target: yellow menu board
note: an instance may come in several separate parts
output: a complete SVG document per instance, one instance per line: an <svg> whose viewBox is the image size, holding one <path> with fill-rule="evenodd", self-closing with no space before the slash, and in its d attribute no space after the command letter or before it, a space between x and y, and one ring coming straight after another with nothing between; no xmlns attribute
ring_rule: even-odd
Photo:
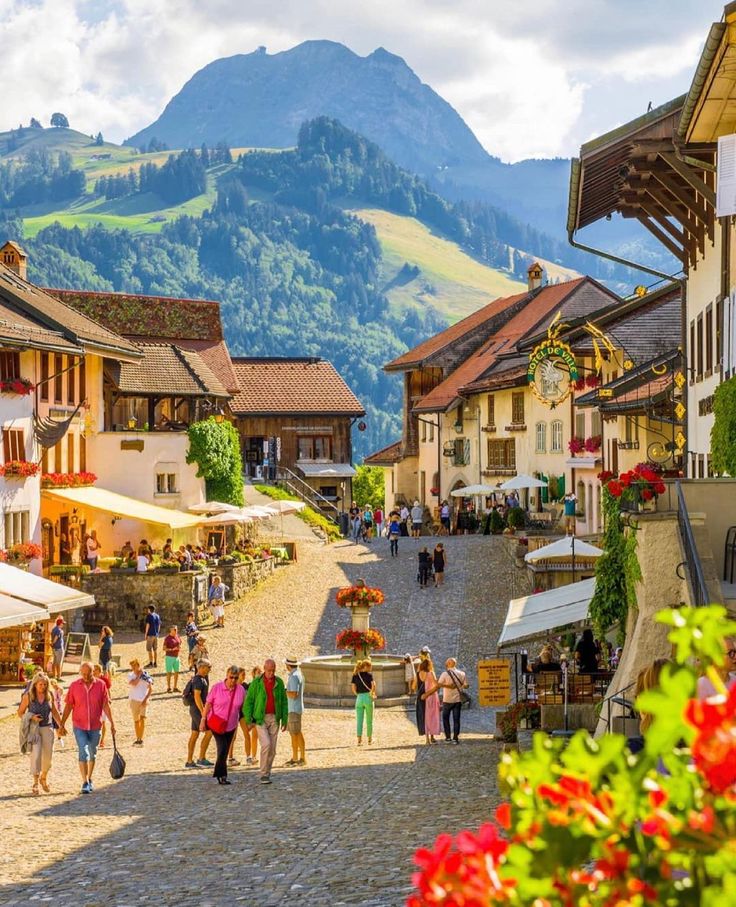
<svg viewBox="0 0 736 907"><path fill-rule="evenodd" d="M478 661L478 691L479 705L486 707L500 707L508 705L511 701L511 659L488 659Z"/></svg>

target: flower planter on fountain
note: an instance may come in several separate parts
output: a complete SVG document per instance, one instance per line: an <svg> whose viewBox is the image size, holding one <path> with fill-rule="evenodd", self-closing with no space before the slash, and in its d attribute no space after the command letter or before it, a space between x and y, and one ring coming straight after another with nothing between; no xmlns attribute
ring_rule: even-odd
<svg viewBox="0 0 736 907"><path fill-rule="evenodd" d="M337 606L350 609L352 626L337 633L336 648L352 650L352 655L339 655L319 656L305 659L301 666L305 681L305 697L310 704L325 706L353 707L355 698L350 686L356 662L370 655L378 696L377 705L395 705L405 700L405 689L403 657L396 655L371 655L375 650L385 648L386 640L381 632L370 627L370 610L384 602L383 591L368 587L360 580L353 586L340 589L336 596Z"/></svg>

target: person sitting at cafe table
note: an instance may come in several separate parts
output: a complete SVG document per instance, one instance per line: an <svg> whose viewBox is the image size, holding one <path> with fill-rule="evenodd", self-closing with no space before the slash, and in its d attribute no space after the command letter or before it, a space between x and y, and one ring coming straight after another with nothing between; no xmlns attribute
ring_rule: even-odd
<svg viewBox="0 0 736 907"><path fill-rule="evenodd" d="M124 543L121 549L121 556L124 560L128 560L134 557L134 550L130 541L129 540Z"/></svg>
<svg viewBox="0 0 736 907"><path fill-rule="evenodd" d="M532 673L537 673L560 672L562 669L561 664L557 659L554 650L550 644L545 644L540 651L539 656L532 667Z"/></svg>

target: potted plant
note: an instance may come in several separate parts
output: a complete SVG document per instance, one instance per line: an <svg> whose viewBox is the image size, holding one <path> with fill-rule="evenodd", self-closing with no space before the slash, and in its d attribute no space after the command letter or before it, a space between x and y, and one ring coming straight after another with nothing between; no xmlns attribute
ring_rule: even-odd
<svg viewBox="0 0 736 907"><path fill-rule="evenodd" d="M507 514L507 523L509 528L515 531L524 527L526 523L526 512L520 507L512 507Z"/></svg>
<svg viewBox="0 0 736 907"><path fill-rule="evenodd" d="M568 448L572 455L575 456L580 453L585 449L585 440L579 437L573 436L568 443Z"/></svg>
<svg viewBox="0 0 736 907"><path fill-rule="evenodd" d="M493 535L498 535L505 529L505 522L503 517L495 507L490 514L490 530Z"/></svg>

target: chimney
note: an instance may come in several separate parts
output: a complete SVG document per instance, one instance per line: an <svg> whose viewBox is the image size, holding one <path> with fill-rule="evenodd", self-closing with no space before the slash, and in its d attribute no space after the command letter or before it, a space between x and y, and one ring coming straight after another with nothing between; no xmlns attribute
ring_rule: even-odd
<svg viewBox="0 0 736 907"><path fill-rule="evenodd" d="M2 263L9 269L16 273L22 279L27 281L27 255L18 245L8 240L0 249L0 255Z"/></svg>
<svg viewBox="0 0 736 907"><path fill-rule="evenodd" d="M542 286L543 270L542 266L537 262L533 262L528 269L528 291L531 292L537 290Z"/></svg>

